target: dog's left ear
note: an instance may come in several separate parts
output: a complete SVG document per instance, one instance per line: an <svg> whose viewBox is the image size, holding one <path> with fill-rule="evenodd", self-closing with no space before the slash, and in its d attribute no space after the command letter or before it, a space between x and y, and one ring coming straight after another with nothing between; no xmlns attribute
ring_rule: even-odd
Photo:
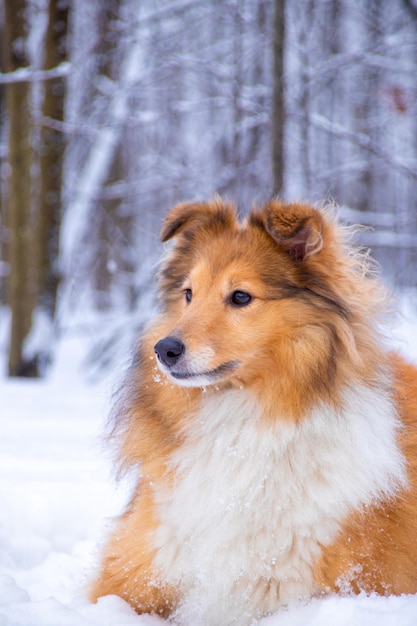
<svg viewBox="0 0 417 626"><path fill-rule="evenodd" d="M187 202L176 205L168 214L163 225L160 236L162 243L181 233L187 233L191 235L201 228L206 227L223 228L230 225L235 222L236 210L232 205L223 202L217 195L212 201L206 203L194 202Z"/></svg>
<svg viewBox="0 0 417 626"><path fill-rule="evenodd" d="M271 201L263 207L261 214L265 229L288 254L292 258L296 261L303 261L318 253L321 249L323 245L323 219L319 211L307 205L296 203L286 204L275 201Z"/></svg>

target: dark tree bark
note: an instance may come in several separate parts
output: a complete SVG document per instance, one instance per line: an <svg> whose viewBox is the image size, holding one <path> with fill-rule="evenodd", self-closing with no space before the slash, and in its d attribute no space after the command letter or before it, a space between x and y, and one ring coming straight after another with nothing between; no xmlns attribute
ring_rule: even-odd
<svg viewBox="0 0 417 626"><path fill-rule="evenodd" d="M7 183L7 223L10 234L9 251L10 270L8 284L8 297L11 313L11 325L8 370L10 376L32 375L32 364L27 361L24 354L24 345L30 332L37 287L37 276L36 251L33 246L33 226L31 212L31 179L30 175L32 159L31 136L32 128L31 119L29 82L9 83L5 88L8 125L8 163L10 172ZM27 4L25 0L5 0L5 61L6 71L11 72L29 65L26 55L27 27Z"/></svg>
<svg viewBox="0 0 417 626"><path fill-rule="evenodd" d="M52 321L54 317L59 277L58 263L59 245L59 231L62 209L62 173L64 153L66 144L65 137L59 126L64 120L65 85L66 81L65 76L45 82L43 86L42 124L40 136L39 164L40 170L39 215L39 305ZM69 6L67 0L49 0L48 23L44 48L45 52L44 69L48 70L67 60L67 48Z"/></svg>
<svg viewBox="0 0 417 626"><path fill-rule="evenodd" d="M3 166L6 161L6 148L4 144L5 140L5 92L4 87L0 84L0 306L6 304L6 265L8 262L6 217L5 194L5 169ZM6 72L5 57L4 26L4 17L0 8L0 72Z"/></svg>
<svg viewBox="0 0 417 626"><path fill-rule="evenodd" d="M284 176L284 139L285 117L285 90L284 77L285 68L284 64L285 56L285 0L274 0L274 19L273 42L273 90L272 113L272 192L274 196L278 195L283 192Z"/></svg>

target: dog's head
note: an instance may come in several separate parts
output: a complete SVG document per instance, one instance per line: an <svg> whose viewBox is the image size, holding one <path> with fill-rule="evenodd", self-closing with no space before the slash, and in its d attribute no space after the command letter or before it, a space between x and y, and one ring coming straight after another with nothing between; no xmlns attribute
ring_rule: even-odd
<svg viewBox="0 0 417 626"><path fill-rule="evenodd" d="M334 226L319 210L304 204L285 204L275 201L269 202L259 210L253 210L242 224L238 221L234 207L216 199L208 203L190 203L178 205L168 214L161 233L162 242L175 237L175 243L162 267L160 277L160 294L164 314L169 322L169 332L156 343L155 348L161 370L173 381L182 386L204 386L225 381L248 385L273 373L277 381L291 377L293 382L303 378L318 387L330 386L336 367L336 359L341 350L355 352L349 325L352 315L347 296L352 289L352 268L343 257Z"/></svg>

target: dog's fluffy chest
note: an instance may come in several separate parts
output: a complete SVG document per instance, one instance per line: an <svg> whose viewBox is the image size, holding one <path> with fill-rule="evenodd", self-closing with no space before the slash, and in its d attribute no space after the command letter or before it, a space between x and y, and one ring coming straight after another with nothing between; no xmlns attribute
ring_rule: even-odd
<svg viewBox="0 0 417 626"><path fill-rule="evenodd" d="M158 550L156 563L163 579L181 589L184 599L179 611L181 621L216 626L236 623L242 626L291 601L314 593L313 567L320 553L320 544L331 544L348 513L362 504L369 504L384 496L391 496L405 480L403 460L396 443L397 420L393 408L386 394L362 388L347 392L344 411L337 413L325 407L317 409L299 425L280 420L267 424L262 423L261 408L254 398L244 392L232 391L210 397L185 431L185 444L173 454L169 469L173 474L173 483L157 489L156 494L160 523L154 539Z"/></svg>

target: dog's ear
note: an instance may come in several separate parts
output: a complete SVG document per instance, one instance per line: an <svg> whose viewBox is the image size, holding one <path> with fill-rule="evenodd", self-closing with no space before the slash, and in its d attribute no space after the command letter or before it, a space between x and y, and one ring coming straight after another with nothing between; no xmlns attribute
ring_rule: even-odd
<svg viewBox="0 0 417 626"><path fill-rule="evenodd" d="M222 202L220 198L216 197L213 201L205 203L193 202L187 202L176 205L168 214L163 225L160 236L162 243L183 232L193 233L198 229L202 227L212 227L221 229L234 223L236 218L236 212L233 206Z"/></svg>
<svg viewBox="0 0 417 626"><path fill-rule="evenodd" d="M261 212L262 219L265 229L288 254L294 261L303 261L311 257L320 251L323 245L323 219L319 211L307 205L295 203L290 204L286 204L275 201L271 201L264 206Z"/></svg>

